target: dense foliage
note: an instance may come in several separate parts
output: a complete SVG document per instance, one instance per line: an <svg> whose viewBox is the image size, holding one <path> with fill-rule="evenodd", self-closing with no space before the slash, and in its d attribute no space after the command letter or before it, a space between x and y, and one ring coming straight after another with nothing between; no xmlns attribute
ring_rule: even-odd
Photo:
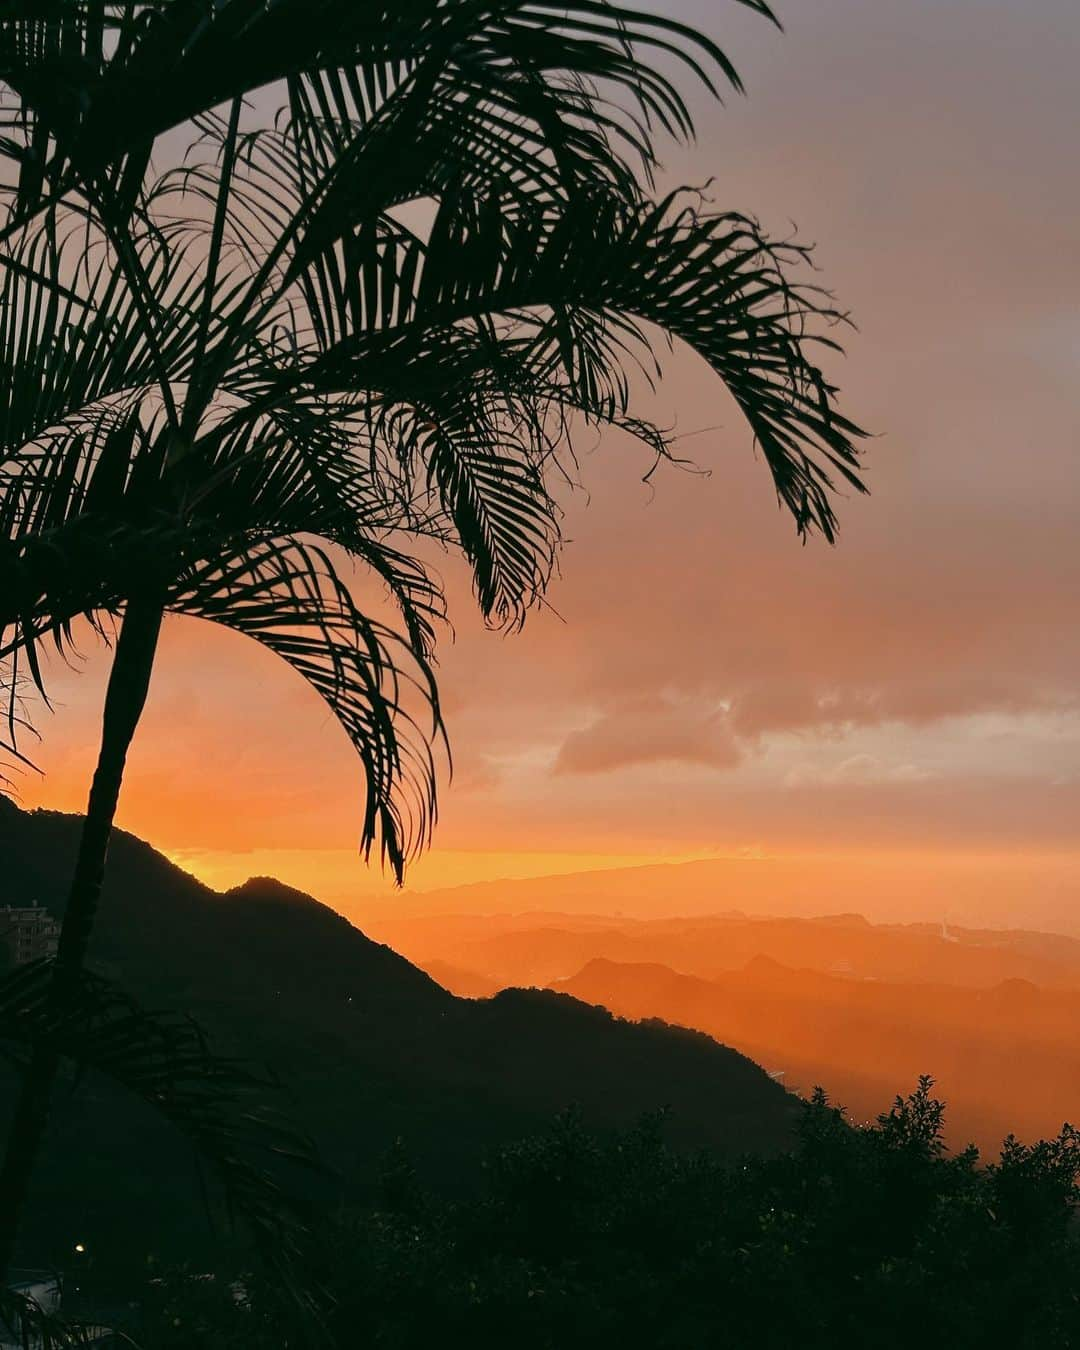
<svg viewBox="0 0 1080 1350"><path fill-rule="evenodd" d="M821 1093L806 1107L796 1149L780 1157L731 1165L667 1148L658 1118L629 1133L597 1137L573 1114L560 1118L547 1134L498 1153L489 1164L486 1192L467 1202L449 1203L424 1195L400 1152L388 1162L380 1205L336 1232L320 1273L333 1299L331 1343L402 1349L440 1344L534 1348L612 1345L653 1348L898 1346L917 1340L923 1347L1064 1347L1080 1343L1080 1231L1077 1226L1080 1133L1067 1126L1058 1138L1029 1147L1009 1139L995 1164L982 1165L974 1149L950 1156L942 1145L942 1109L927 1079L870 1127L852 1128ZM243 1298L227 1281L176 1276L153 1283L137 1330L148 1348L300 1345L303 1334L284 1330L271 1292L252 1284Z"/></svg>

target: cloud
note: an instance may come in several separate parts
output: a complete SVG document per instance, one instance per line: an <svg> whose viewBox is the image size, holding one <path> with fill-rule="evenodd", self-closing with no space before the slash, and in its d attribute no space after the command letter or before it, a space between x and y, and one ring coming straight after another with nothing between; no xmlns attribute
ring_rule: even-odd
<svg viewBox="0 0 1080 1350"><path fill-rule="evenodd" d="M501 781L502 775L499 764L492 756L472 753L455 758L453 767L452 790L456 793L481 793L495 789Z"/></svg>
<svg viewBox="0 0 1080 1350"><path fill-rule="evenodd" d="M1068 712L1080 707L1080 694L1067 688L1047 688L1029 679L979 672L893 670L891 680L888 672L881 672L877 686L820 683L811 676L795 675L783 682L765 677L729 694L732 726L737 735L753 739L770 732L815 731L825 734L893 722L916 728L948 719L989 713L1022 714L1036 712Z"/></svg>
<svg viewBox="0 0 1080 1350"><path fill-rule="evenodd" d="M834 764L824 766L806 763L795 764L784 776L784 786L790 789L820 787L841 788L853 786L918 784L928 782L936 776L932 770L913 762L885 763L876 756L860 751Z"/></svg>
<svg viewBox="0 0 1080 1350"><path fill-rule="evenodd" d="M723 710L706 710L695 704L642 699L623 703L580 730L570 733L561 745L553 766L556 773L601 773L643 764L667 762L727 769L736 766L743 756Z"/></svg>

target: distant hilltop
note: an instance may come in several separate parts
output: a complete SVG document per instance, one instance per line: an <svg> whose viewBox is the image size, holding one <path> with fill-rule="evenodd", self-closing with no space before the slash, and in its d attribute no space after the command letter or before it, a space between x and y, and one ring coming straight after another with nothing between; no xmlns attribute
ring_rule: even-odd
<svg viewBox="0 0 1080 1350"><path fill-rule="evenodd" d="M544 911L568 914L633 918L739 916L828 916L837 924L922 922L940 930L945 915L948 933L962 927L1023 927L1080 936L1080 866L1074 856L930 854L804 854L773 856L733 856L490 881L428 891L406 891L387 897L358 897L346 907L362 924L411 915L464 914L508 914Z"/></svg>

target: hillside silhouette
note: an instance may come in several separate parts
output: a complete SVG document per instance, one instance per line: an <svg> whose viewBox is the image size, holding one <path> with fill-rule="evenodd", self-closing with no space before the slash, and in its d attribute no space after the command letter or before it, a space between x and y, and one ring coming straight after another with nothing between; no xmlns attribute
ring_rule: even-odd
<svg viewBox="0 0 1080 1350"><path fill-rule="evenodd" d="M215 1047L273 1071L288 1088L287 1110L313 1134L323 1156L341 1174L342 1199L363 1199L393 1141L402 1140L426 1181L449 1188L467 1183L488 1150L531 1131L574 1102L593 1126L626 1125L657 1107L670 1106L672 1142L731 1154L744 1150L774 1151L789 1142L795 1102L753 1062L701 1035L657 1025L635 1026L564 995L537 990L508 992L481 1002L459 1000L402 957L367 937L318 901L267 878L256 878L225 895L208 889L135 837L118 831L110 847L101 917L90 954L93 968L121 981L149 1006L187 1011L213 1034ZM207 1227L191 1159L158 1121L91 1079L78 1094L60 1093L46 1164L38 1178L25 1243L38 1259L48 1259L47 1246L96 1241L143 1251L204 1241ZM0 849L5 860L5 900L37 899L58 914L76 842L79 817L49 812L27 813L0 801Z"/></svg>

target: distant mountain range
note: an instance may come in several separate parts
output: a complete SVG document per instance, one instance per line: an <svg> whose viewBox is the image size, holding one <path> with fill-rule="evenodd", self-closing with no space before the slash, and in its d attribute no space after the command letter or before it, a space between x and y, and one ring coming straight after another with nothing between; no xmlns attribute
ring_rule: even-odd
<svg viewBox="0 0 1080 1350"><path fill-rule="evenodd" d="M871 924L857 914L810 919L753 919L740 915L654 920L535 913L417 917L383 922L375 930L455 992L476 996L497 987L535 983L572 994L627 1018L657 1018L703 1031L745 1052L804 1094L820 1083L859 1118L873 1117L924 1073L933 1073L949 1106L949 1138L958 1146L971 1140L993 1150L1010 1130L1028 1139L1057 1132L1064 1120L1080 1120L1080 941L1047 933Z"/></svg>
<svg viewBox="0 0 1080 1350"><path fill-rule="evenodd" d="M525 911L512 914L474 914L389 917L369 922L368 931L425 968L432 959L499 984L545 984L574 975L588 961L598 957L619 962L658 962L682 973L709 978L741 968L757 956L767 956L784 965L862 979L954 985L970 989L989 988L1007 979L1022 979L1047 988L1080 989L1080 939L1023 930L987 930L925 924L892 925L872 924L859 914L837 914L806 918L753 918L738 912L702 916L637 919L613 915Z"/></svg>
<svg viewBox="0 0 1080 1350"><path fill-rule="evenodd" d="M562 994L514 991L479 1003L454 997L427 975L307 895L261 877L225 894L211 891L132 835L117 831L112 841L92 961L96 970L121 982L151 1007L187 1010L206 1026L222 1049L273 1069L292 1091L292 1110L342 1176L346 1195L362 1196L394 1140L401 1138L426 1177L438 1185L467 1185L489 1147L540 1129L557 1112L576 1102L595 1127L626 1123L661 1106L671 1107L670 1135L676 1143L726 1152L773 1151L788 1142L796 1109L794 1100L752 1061L704 1036L659 1025L632 1025ZM146 1109L135 1109L92 1080L78 1094L57 1104L48 1162L38 1177L24 1258L39 1263L55 1259L74 1244L182 1252L206 1238L193 1162ZM26 813L0 799L1 904L37 901L60 914L77 842L80 818L49 812ZM5 1129L11 1082L0 1080L0 1130Z"/></svg>
<svg viewBox="0 0 1080 1350"><path fill-rule="evenodd" d="M477 882L429 891L407 891L390 902L357 897L353 903L366 931L374 921L404 917L464 914L502 916L541 911L584 916L599 914L637 920L672 915L709 918L732 910L756 917L783 915L807 918L830 913L858 912L877 922L908 922L913 916L971 926L1012 925L1020 914L1032 926L1080 935L1080 875L1072 857L1010 853L991 856L942 851L924 854L876 852L833 855L720 856L698 860L589 870L576 873Z"/></svg>
<svg viewBox="0 0 1080 1350"><path fill-rule="evenodd" d="M630 1018L661 1016L673 1023L703 1030L743 1050L771 1069L784 1070L786 1084L806 1094L819 1082L858 1119L872 1119L923 1073L932 1073L947 1107L948 1136L955 1148L972 1141L992 1155L1009 1132L1028 1140L1055 1135L1065 1121L1080 1122L1080 991L1042 989L1022 979L1010 979L985 990L926 984L890 984L794 970L759 955L743 969L708 980L677 974L664 966L595 960L555 988Z"/></svg>

